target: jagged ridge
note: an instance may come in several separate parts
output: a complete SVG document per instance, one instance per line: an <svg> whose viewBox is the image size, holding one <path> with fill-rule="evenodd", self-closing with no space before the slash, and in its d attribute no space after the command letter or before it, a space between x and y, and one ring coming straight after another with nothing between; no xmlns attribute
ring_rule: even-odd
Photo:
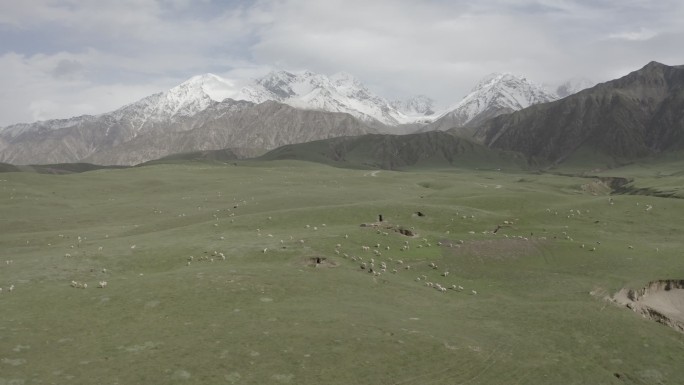
<svg viewBox="0 0 684 385"><path fill-rule="evenodd" d="M494 118L478 127L473 138L492 147L525 153L529 159L545 163L560 163L582 148L589 153L603 154L618 160L627 160L657 154L664 151L684 148L684 68L667 66L652 61L646 66L619 79L600 84L555 102L533 106L523 110Z"/></svg>
<svg viewBox="0 0 684 385"><path fill-rule="evenodd" d="M456 127L462 127L473 126L493 117L522 109L537 104L556 100L557 96L547 91L542 87L531 82L524 77L506 73L501 74L493 74L480 81L467 96L441 116L433 123L427 126L424 130L447 130ZM468 130L460 130L468 134Z"/></svg>

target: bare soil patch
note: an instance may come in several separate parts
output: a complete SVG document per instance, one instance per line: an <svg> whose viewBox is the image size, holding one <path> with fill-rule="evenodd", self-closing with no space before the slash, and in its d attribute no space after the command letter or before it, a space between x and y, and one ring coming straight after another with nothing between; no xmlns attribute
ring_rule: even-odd
<svg viewBox="0 0 684 385"><path fill-rule="evenodd" d="M379 230L387 230L399 233L405 236L414 237L418 235L412 230L402 226L390 224L385 222L376 222L374 223L363 223L359 226L362 227L371 228Z"/></svg>
<svg viewBox="0 0 684 385"><path fill-rule="evenodd" d="M317 256L313 257L307 257L303 260L303 264L308 267L319 268L333 268L339 266L338 263L323 256Z"/></svg>
<svg viewBox="0 0 684 385"><path fill-rule="evenodd" d="M660 280L651 282L643 288L636 290L627 288L623 288L614 295L611 300L630 309L635 312L640 314L645 317L668 326L680 332L684 332L684 280Z"/></svg>

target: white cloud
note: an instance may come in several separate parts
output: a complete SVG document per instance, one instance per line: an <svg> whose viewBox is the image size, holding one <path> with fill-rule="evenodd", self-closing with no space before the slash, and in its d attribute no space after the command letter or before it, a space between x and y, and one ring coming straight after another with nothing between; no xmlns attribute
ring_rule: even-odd
<svg viewBox="0 0 684 385"><path fill-rule="evenodd" d="M56 75L55 72L64 72L65 63L79 63L78 65L66 64L67 67L72 67L78 71L101 61L106 61L107 57L97 52L89 52L84 54L77 55L65 53L59 53L52 55L34 55L29 57L13 53L0 56L0 81L4 91L0 93L0 105L2 109L0 125L4 126L15 123L56 118L64 118L86 114L96 114L115 109L143 97L167 88L167 84L163 85L154 81L142 84L124 84L116 82L96 83L86 80L84 76L75 75L67 70L67 77L62 74Z"/></svg>
<svg viewBox="0 0 684 385"><path fill-rule="evenodd" d="M644 41L649 40L658 35L658 33L654 31L645 28L641 28L640 30L627 32L613 33L609 34L608 37L610 39L614 39L632 41Z"/></svg>
<svg viewBox="0 0 684 385"><path fill-rule="evenodd" d="M462 98L481 77L492 72L507 71L524 75L539 83L557 84L571 77L585 77L599 82L627 73L655 59L670 64L684 64L684 53L678 48L684 37L684 3L678 0L649 1L643 0L489 0L478 1L342 0L315 1L303 0L244 0L225 2L178 0L25 0L0 3L0 67L0 126L40 118L68 117L77 114L106 112L154 92L165 90L198 73L212 72L235 79L257 77L271 69L308 70L330 74L341 71L350 72L386 98L426 93L447 106Z"/></svg>

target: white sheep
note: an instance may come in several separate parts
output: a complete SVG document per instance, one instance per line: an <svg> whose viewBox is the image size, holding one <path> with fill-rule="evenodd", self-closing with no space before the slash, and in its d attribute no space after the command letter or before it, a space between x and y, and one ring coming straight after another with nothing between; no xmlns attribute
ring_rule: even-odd
<svg viewBox="0 0 684 385"><path fill-rule="evenodd" d="M14 285L12 283L8 289L9 292L12 293L14 289Z"/></svg>
<svg viewBox="0 0 684 385"><path fill-rule="evenodd" d="M107 281L100 281L98 285L98 288L106 288L107 286Z"/></svg>
<svg viewBox="0 0 684 385"><path fill-rule="evenodd" d="M471 290L472 295L477 295L477 291L475 290Z"/></svg>

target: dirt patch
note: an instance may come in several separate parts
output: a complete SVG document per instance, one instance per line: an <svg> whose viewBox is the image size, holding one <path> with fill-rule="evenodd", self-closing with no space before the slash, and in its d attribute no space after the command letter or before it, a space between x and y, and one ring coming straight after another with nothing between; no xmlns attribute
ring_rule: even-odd
<svg viewBox="0 0 684 385"><path fill-rule="evenodd" d="M319 268L333 268L339 265L337 262L331 260L326 257L320 256L314 257L308 257L304 259L303 264L308 267Z"/></svg>
<svg viewBox="0 0 684 385"><path fill-rule="evenodd" d="M601 180L594 180L590 182L582 185L581 184L581 189L586 192L590 193L593 195L607 195L611 193L611 189L610 185L605 182Z"/></svg>
<svg viewBox="0 0 684 385"><path fill-rule="evenodd" d="M418 235L412 230L402 226L390 224L385 222L377 222L375 223L363 223L359 226L362 227L371 228L379 230L387 230L399 233L399 234L410 237L414 237Z"/></svg>
<svg viewBox="0 0 684 385"><path fill-rule="evenodd" d="M440 241L442 249L449 255L458 256L468 256L477 258L483 260L498 260L500 261L539 253L539 240L531 239L527 240L521 239L494 239L466 241L466 242L444 239Z"/></svg>
<svg viewBox="0 0 684 385"><path fill-rule="evenodd" d="M653 281L644 287L637 290L624 288L617 292L611 299L614 302L624 306L645 317L668 326L680 332L684 333L684 280L663 280Z"/></svg>

